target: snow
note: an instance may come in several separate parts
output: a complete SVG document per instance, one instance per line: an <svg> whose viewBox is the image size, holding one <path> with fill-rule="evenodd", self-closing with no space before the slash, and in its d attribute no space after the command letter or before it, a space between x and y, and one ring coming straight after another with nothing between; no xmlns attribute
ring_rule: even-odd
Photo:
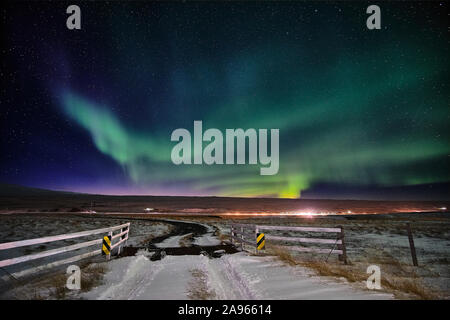
<svg viewBox="0 0 450 320"><path fill-rule="evenodd" d="M132 256L114 259L104 264L108 270L105 275L103 284L87 293L80 293L80 297L87 299L193 299L192 291L199 290L206 293L205 297L209 299L248 299L252 300L275 299L390 299L394 297L390 294L365 289L365 283L350 284L343 279L317 276L312 270L299 266L287 266L272 256L253 256L243 252L215 258L199 255L167 256L157 261L151 261L149 252L143 250ZM410 264L409 242L406 234L397 234L393 228L387 229L368 228L356 222L346 229L347 251L353 263L366 264L375 262L382 263L385 257L388 265L390 256L403 263ZM122 220L88 219L70 217L70 224L65 220L47 217L40 219L33 218L11 217L3 220L0 230L4 241L10 241L33 237L92 229L122 223ZM448 280L450 276L447 263L448 253L450 242L448 235L430 236L426 233L416 231L414 238L420 264L425 265L427 270L418 270L422 278L431 283L438 282L448 291ZM146 222L137 220L132 222L128 244L137 247L141 246L148 238L167 234L172 227L163 220L159 222ZM218 229L224 234L229 234L229 225L224 223L215 223L214 225L200 224L208 229L205 234L193 237L192 244L206 246L218 245L222 242L214 235ZM156 246L160 248L179 247L190 240L187 233L167 238ZM61 241L58 246L73 244L69 241ZM39 250L45 250L54 248L49 244ZM25 247L14 254L25 254ZM204 276L204 281L199 281L198 272ZM428 274L437 274L433 278ZM430 234L434 229L430 227Z"/></svg>
<svg viewBox="0 0 450 320"><path fill-rule="evenodd" d="M161 242L156 244L156 247L161 248L180 247L180 240L184 237L188 235L188 233L186 234L181 235L177 236L173 236L168 238Z"/></svg>
<svg viewBox="0 0 450 320"><path fill-rule="evenodd" d="M206 224L202 224L206 229L207 227L207 232L201 236L200 237L196 237L194 241L194 244L201 246L209 246L220 245L221 241L215 236L214 237L215 228L211 226Z"/></svg>
<svg viewBox="0 0 450 320"><path fill-rule="evenodd" d="M108 264L109 271L105 275L104 284L83 295L84 299L187 299L193 298L192 292L198 290L205 294L205 298L226 300L235 299L253 300L262 299L392 299L393 295L369 290L363 290L364 286L357 287L346 282L329 277L318 277L309 269L298 266L292 267L284 264L273 256L252 256L245 252L234 254L224 255L219 258L211 258L201 255L167 256L160 260L151 261L147 252L141 251L135 256L112 260ZM220 244L220 240L214 235L216 228L210 225L202 224L208 229L205 234L194 239L195 245L213 245ZM188 234L173 236L158 244L159 248L179 247L181 239Z"/></svg>
<svg viewBox="0 0 450 320"><path fill-rule="evenodd" d="M212 263L223 264L230 274L229 278L235 279L242 289L241 292L250 292L252 299L363 299L390 299L393 295L357 289L345 283L340 283L330 279L325 279L317 276L313 276L309 270L301 267L289 267L276 260L271 257L267 257L248 256L243 253L232 255L227 255Z"/></svg>
<svg viewBox="0 0 450 320"><path fill-rule="evenodd" d="M139 246L145 243L149 236L156 237L164 235L170 232L171 226L162 222L161 223L141 224L136 223L132 222L130 229L130 237L127 241L127 246Z"/></svg>
<svg viewBox="0 0 450 320"><path fill-rule="evenodd" d="M216 229L210 225L206 224L196 223L204 227L208 230L203 234L199 236L195 236L192 244L200 246L209 246L220 245L221 241L214 235ZM170 237L170 238L166 239L160 243L155 245L159 248L178 247L182 246L179 241L193 233L185 233L185 234ZM189 222L176 220L164 219L164 221L174 221L178 223L182 222L187 223L195 223L193 222Z"/></svg>
<svg viewBox="0 0 450 320"><path fill-rule="evenodd" d="M142 252L136 256L119 259L112 261L108 264L109 272L105 275L104 284L83 295L84 299L189 299L193 284L197 281L192 274L192 270L200 270L207 278L207 288L203 289L208 292L216 299L364 299L389 299L393 297L389 294L381 293L357 289L347 284L311 275L310 271L300 267L288 267L270 257L264 257L250 256L245 253L226 255L216 259L212 259L202 255L168 256L158 261L152 261Z"/></svg>
<svg viewBox="0 0 450 320"><path fill-rule="evenodd" d="M57 235L81 231L85 231L119 225L130 221L125 219L108 219L93 217L83 217L72 215L35 216L31 215L11 215L7 216L2 216L0 227L0 243L37 238L46 236ZM154 237L160 236L168 233L171 229L171 225L161 222L134 220L131 224L129 238L126 245L138 247L143 245L150 235ZM21 256L83 242L90 240L98 239L103 236L99 234L78 238L46 243L39 245L29 246L0 251L0 260ZM27 269L34 266L38 266L58 260L74 256L74 252L69 252L25 263L9 266L0 271L0 280L9 278L7 272L12 273ZM80 254L94 250L93 246L78 250L76 254ZM99 256L90 259L94 261L103 259Z"/></svg>
<svg viewBox="0 0 450 320"><path fill-rule="evenodd" d="M96 288L81 297L88 299L115 299L119 300L142 299L186 299L188 292L188 282L191 277L190 270L198 266L207 257L201 256L167 256L161 260L152 262L144 255L140 254L134 257L128 257L116 260L112 262L110 267L112 270L106 274L105 278L106 284Z"/></svg>

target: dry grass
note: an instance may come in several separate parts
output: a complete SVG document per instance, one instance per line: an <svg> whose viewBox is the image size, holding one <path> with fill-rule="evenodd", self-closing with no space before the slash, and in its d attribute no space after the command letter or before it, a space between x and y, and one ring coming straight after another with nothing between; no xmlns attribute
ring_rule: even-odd
<svg viewBox="0 0 450 320"><path fill-rule="evenodd" d="M188 297L193 300L204 300L213 299L216 297L215 293L208 288L207 281L207 276L203 270L197 269L190 270L192 276L192 280L190 281L189 286Z"/></svg>
<svg viewBox="0 0 450 320"><path fill-rule="evenodd" d="M65 275L61 274L57 274L42 278L38 280L25 284L18 286L14 287L12 296L16 299L25 300L41 300L50 298L57 299L65 299L67 290L65 287L67 279Z"/></svg>
<svg viewBox="0 0 450 320"><path fill-rule="evenodd" d="M94 287L100 284L103 277L107 270L107 267L103 264L90 264L82 268L81 279L81 291L85 292L90 290Z"/></svg>
<svg viewBox="0 0 450 320"><path fill-rule="evenodd" d="M216 235L220 241L228 241L230 240L230 236L229 234L225 234L221 233L219 229L218 229L216 233Z"/></svg>
<svg viewBox="0 0 450 320"><path fill-rule="evenodd" d="M20 281L14 288L12 292L12 297L16 299L25 300L61 299L71 298L70 297L73 291L66 288L67 276L63 270L58 273L55 273L44 275L34 280L28 282ZM101 283L102 278L106 271L106 267L101 264L91 264L85 263L81 268L81 292L86 292L90 290Z"/></svg>
<svg viewBox="0 0 450 320"><path fill-rule="evenodd" d="M419 299L426 300L433 300L442 298L440 294L423 285L419 278L394 278L390 278L384 277L381 281L382 287L387 289L395 294L397 290L398 291L414 296Z"/></svg>
<svg viewBox="0 0 450 320"><path fill-rule="evenodd" d="M57 299L64 299L68 290L66 287L67 276L63 275L57 275L52 277L48 280L46 284L48 289L53 292L53 296Z"/></svg>
<svg viewBox="0 0 450 320"><path fill-rule="evenodd" d="M189 233L182 237L179 241L179 245L182 247L188 247L192 244L193 238L193 233Z"/></svg>
<svg viewBox="0 0 450 320"><path fill-rule="evenodd" d="M146 235L140 240L139 241L139 245L146 245L150 242L156 237L160 236L160 234L154 234L150 233ZM152 225L159 225L163 224L164 225L168 228L166 232L163 234L169 234L174 228L174 226L169 224L161 223L155 223ZM133 234L129 236L137 237L140 235Z"/></svg>
<svg viewBox="0 0 450 320"><path fill-rule="evenodd" d="M289 251L274 247L275 248L268 248L267 252L268 254L272 254L278 257L278 259L291 266L299 265L299 262Z"/></svg>
<svg viewBox="0 0 450 320"><path fill-rule="evenodd" d="M382 290L394 294L395 297L406 299L416 299L429 300L443 298L440 294L423 285L422 281L414 270L410 271L407 267L391 256L383 260L380 266L383 271L381 281ZM300 260L298 256L292 255L289 251L279 248L272 248L269 254L274 254L281 261L291 266L300 266L312 269L318 276L327 276L339 278L344 278L351 283L365 283L368 277L365 269L368 264L358 263L346 265L336 263L313 260ZM360 287L365 288L365 286Z"/></svg>

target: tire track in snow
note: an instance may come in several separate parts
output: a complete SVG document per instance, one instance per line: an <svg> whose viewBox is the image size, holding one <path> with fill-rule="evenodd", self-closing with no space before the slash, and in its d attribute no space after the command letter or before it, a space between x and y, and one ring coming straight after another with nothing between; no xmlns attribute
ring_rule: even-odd
<svg viewBox="0 0 450 320"><path fill-rule="evenodd" d="M239 291L241 295L241 299L254 300L256 299L256 295L245 278L242 277L240 273L231 265L229 257L225 256L223 260L224 260L224 264L225 268L224 269L229 279L236 289Z"/></svg>
<svg viewBox="0 0 450 320"><path fill-rule="evenodd" d="M219 259L209 260L207 266L205 267L205 271L208 275L208 284L211 290L215 292L218 299L232 299L253 300L257 298L257 294L252 290L251 286L245 278L241 276L239 271L234 267L228 257L226 255Z"/></svg>
<svg viewBox="0 0 450 320"><path fill-rule="evenodd" d="M142 256L138 256L130 262L124 273L124 277L117 283L103 290L102 286L95 290L102 292L97 299L102 300L108 299L119 300L126 300L139 299L139 297L151 283L157 274L163 269L163 265L151 263L147 257Z"/></svg>

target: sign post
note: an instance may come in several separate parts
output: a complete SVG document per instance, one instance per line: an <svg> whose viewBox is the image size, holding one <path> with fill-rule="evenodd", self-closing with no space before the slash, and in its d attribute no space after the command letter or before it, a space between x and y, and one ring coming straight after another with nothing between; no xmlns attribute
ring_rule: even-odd
<svg viewBox="0 0 450 320"><path fill-rule="evenodd" d="M265 234L263 233L257 233L257 239L256 237L257 246L257 250L265 250Z"/></svg>
<svg viewBox="0 0 450 320"><path fill-rule="evenodd" d="M103 237L102 248L102 255L104 255L106 256L106 260L110 260L111 252L111 244L112 232L109 232L108 235Z"/></svg>

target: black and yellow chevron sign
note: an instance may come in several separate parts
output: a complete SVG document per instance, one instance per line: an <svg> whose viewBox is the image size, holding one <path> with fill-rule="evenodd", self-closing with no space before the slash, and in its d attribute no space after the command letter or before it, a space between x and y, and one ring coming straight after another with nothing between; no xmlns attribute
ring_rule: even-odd
<svg viewBox="0 0 450 320"><path fill-rule="evenodd" d="M265 248L265 237L264 233L257 233L257 249L260 250L264 250Z"/></svg>
<svg viewBox="0 0 450 320"><path fill-rule="evenodd" d="M110 255L111 247L111 236L104 236L103 240L102 249L102 255Z"/></svg>

